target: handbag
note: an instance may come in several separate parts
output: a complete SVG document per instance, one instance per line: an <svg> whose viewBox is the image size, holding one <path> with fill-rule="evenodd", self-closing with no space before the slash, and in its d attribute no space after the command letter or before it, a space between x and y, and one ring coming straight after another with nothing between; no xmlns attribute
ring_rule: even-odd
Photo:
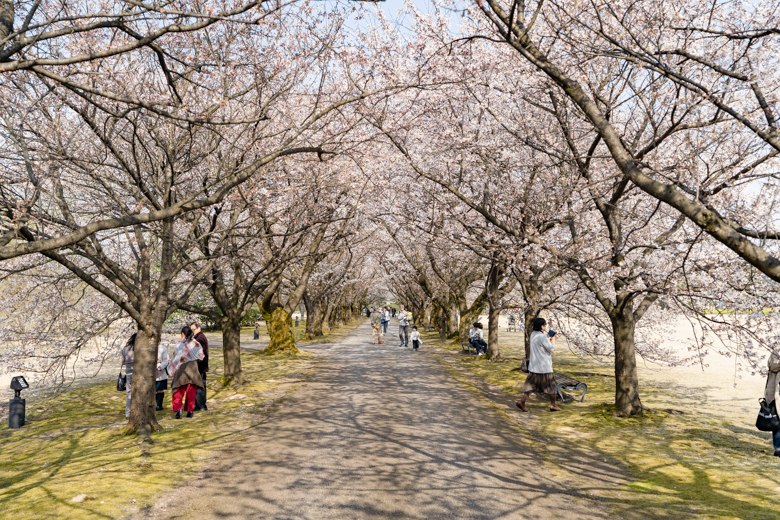
<svg viewBox="0 0 780 520"><path fill-rule="evenodd" d="M770 432L780 431L780 421L774 399L771 403L767 404L765 399L761 398L759 401L761 407L756 421L756 428L760 431L772 431Z"/></svg>
<svg viewBox="0 0 780 520"><path fill-rule="evenodd" d="M528 363L529 363L528 359L526 358L524 358L521 364L520 370L524 373L529 373Z"/></svg>
<svg viewBox="0 0 780 520"><path fill-rule="evenodd" d="M117 380L117 391L123 392L126 391L126 384L127 378L126 374L122 376L122 366L120 366L120 371Z"/></svg>

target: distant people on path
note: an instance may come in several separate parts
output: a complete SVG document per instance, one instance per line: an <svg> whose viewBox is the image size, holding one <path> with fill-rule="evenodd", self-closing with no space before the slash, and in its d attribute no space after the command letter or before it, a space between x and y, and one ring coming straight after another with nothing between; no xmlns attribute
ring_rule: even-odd
<svg viewBox="0 0 780 520"><path fill-rule="evenodd" d="M401 342L401 347L408 347L410 332L410 322L412 318L411 313L404 310L404 306L400 304L398 313L399 329L399 338Z"/></svg>
<svg viewBox="0 0 780 520"><path fill-rule="evenodd" d="M372 344L376 344L377 339L379 344L383 343L382 339L381 324L382 317L382 313L375 308L371 313L370 319L371 323L372 331Z"/></svg>
<svg viewBox="0 0 780 520"><path fill-rule="evenodd" d="M390 308L392 309L392 317L395 318L396 316L396 311L395 307Z"/></svg>
<svg viewBox="0 0 780 520"><path fill-rule="evenodd" d="M411 337L413 350L415 351L419 350L420 345L422 344L422 340L420 339L420 335L418 331L416 326L415 325L412 329Z"/></svg>
<svg viewBox="0 0 780 520"><path fill-rule="evenodd" d="M194 334L194 339L200 344L203 349L203 359L198 361L198 369L203 380L203 387L197 387L196 394L194 411L208 411L207 404L206 383L209 367L208 363L209 359L208 340L197 322L190 324Z"/></svg>
<svg viewBox="0 0 780 520"><path fill-rule="evenodd" d="M170 363L170 371L173 379L171 387L174 391L172 398L172 408L175 413L175 418L179 420L182 416L183 403L187 410L187 417L192 418L195 406L196 389L204 384L199 370L197 361L202 360L204 356L203 348L194 338L194 333L188 325L181 328L181 339L176 345L173 357Z"/></svg>
<svg viewBox="0 0 780 520"><path fill-rule="evenodd" d="M481 323L477 322L473 324L473 328L469 332L469 341L474 347L478 355L486 353L488 346L484 339L483 328Z"/></svg>
<svg viewBox="0 0 780 520"><path fill-rule="evenodd" d="M780 357L773 351L769 358L768 365L769 372L765 389L765 398L767 405L771 405L772 401L775 401L776 405L779 401L777 400L778 390L778 386L780 383ZM774 455L780 458L780 431L773 431L773 439Z"/></svg>
<svg viewBox="0 0 780 520"><path fill-rule="evenodd" d="M387 334L387 329L390 318L390 312L388 308L389 307L383 307L381 315L382 334L385 335Z"/></svg>
<svg viewBox="0 0 780 520"><path fill-rule="evenodd" d="M133 333L122 350L122 363L125 367L126 375L126 401L125 416L129 420L131 400L131 383L133 371L134 355L134 347L137 336L137 333Z"/></svg>
<svg viewBox="0 0 780 520"><path fill-rule="evenodd" d="M368 318L370 318L371 314L370 308L367 307L365 310L366 316Z"/></svg>
<svg viewBox="0 0 780 520"><path fill-rule="evenodd" d="M552 365L552 354L554 350L555 336L549 337L546 332L547 323L544 318L537 317L533 321L533 331L530 338L530 357L528 365L529 373L522 388L522 399L515 404L524 412L528 412L525 404L531 393L544 394L548 395L550 400L550 411L561 411L556 405L556 387Z"/></svg>
<svg viewBox="0 0 780 520"><path fill-rule="evenodd" d="M158 346L156 385L156 392L155 396L156 400L156 411L160 411L163 410L163 403L165 391L168 387L168 377L169 355L167 346L162 343L161 342Z"/></svg>

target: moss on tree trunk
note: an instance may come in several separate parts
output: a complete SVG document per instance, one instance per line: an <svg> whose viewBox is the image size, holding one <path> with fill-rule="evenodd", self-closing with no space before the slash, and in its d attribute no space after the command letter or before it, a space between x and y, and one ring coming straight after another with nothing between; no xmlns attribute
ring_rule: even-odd
<svg viewBox="0 0 780 520"><path fill-rule="evenodd" d="M269 344L264 351L267 354L298 354L299 352L295 344L292 319L290 314L286 312L284 308L280 306L274 306L270 312L263 310L263 316L266 321L270 340Z"/></svg>
<svg viewBox="0 0 780 520"><path fill-rule="evenodd" d="M610 317L613 329L615 352L615 374L616 388L615 403L617 416L624 417L643 414L644 409L639 396L635 346L635 322L631 304L615 307L625 309L621 312L617 312Z"/></svg>

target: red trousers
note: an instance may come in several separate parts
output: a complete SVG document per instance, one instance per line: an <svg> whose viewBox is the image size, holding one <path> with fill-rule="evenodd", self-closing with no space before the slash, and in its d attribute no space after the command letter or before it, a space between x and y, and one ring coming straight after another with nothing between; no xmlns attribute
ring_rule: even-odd
<svg viewBox="0 0 780 520"><path fill-rule="evenodd" d="M186 406L185 404L186 411L191 412L194 410L195 404L196 391L197 387L191 383L177 388L176 388L172 396L172 410L175 412L182 409L182 402L185 398L186 394Z"/></svg>

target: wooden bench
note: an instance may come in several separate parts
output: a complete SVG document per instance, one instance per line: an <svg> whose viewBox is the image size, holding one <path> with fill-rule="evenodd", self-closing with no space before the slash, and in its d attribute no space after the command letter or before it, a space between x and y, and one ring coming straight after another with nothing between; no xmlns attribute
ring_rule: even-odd
<svg viewBox="0 0 780 520"><path fill-rule="evenodd" d="M476 355L477 351L476 347L469 342L462 342L461 344L463 351L464 351L468 354L472 354Z"/></svg>
<svg viewBox="0 0 780 520"><path fill-rule="evenodd" d="M554 376L556 384L556 391L562 403L573 401L583 402L587 390L587 386L585 383L578 381L571 377L558 373L554 373ZM581 392L582 392L579 398L569 394L568 392Z"/></svg>

